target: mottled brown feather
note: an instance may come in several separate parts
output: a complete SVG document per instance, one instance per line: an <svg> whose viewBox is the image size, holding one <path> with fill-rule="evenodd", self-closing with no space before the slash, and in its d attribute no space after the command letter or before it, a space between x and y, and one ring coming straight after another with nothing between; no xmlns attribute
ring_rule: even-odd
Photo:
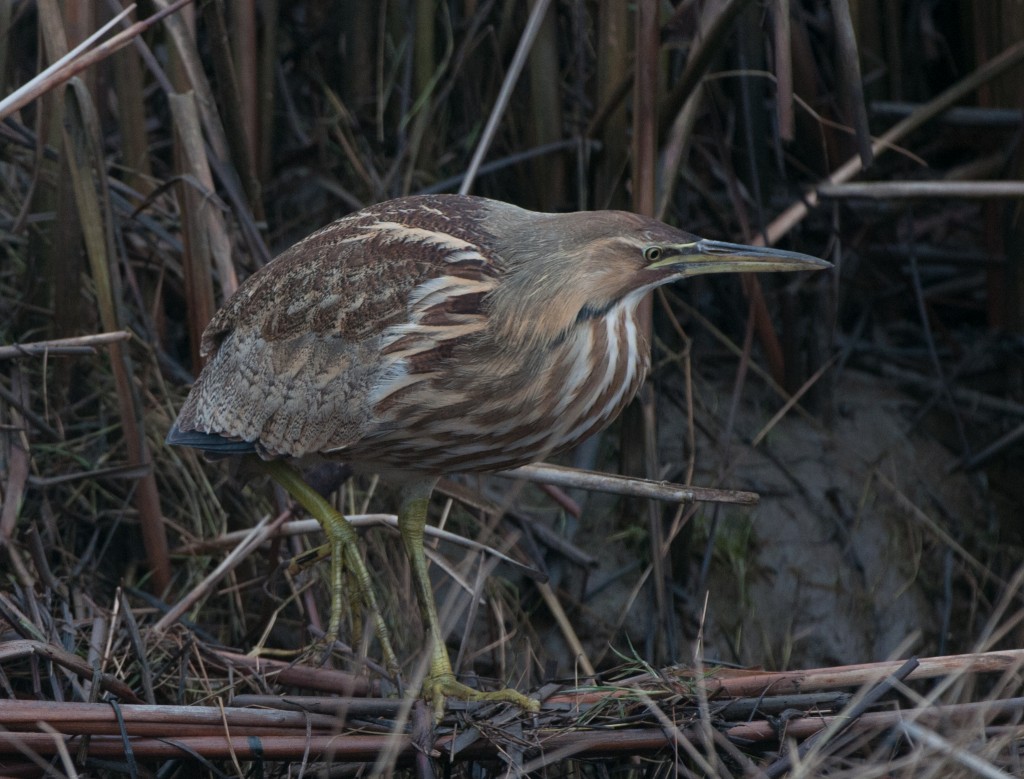
<svg viewBox="0 0 1024 779"><path fill-rule="evenodd" d="M642 253L647 244L689 245L698 239L654 220L622 212L544 214L481 198L439 195L405 198L379 204L342 219L303 239L245 282L213 319L203 337L203 352L209 359L179 415L175 430L252 443L264 457L339 457L359 468L394 471L494 470L534 461L567 447L610 422L638 389L648 369L648 351L634 318L643 291L682 275L674 269L652 269Z"/></svg>

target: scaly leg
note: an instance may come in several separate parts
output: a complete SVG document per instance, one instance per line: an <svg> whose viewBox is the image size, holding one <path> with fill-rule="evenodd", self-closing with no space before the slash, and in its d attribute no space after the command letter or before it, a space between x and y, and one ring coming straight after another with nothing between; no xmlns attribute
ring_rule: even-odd
<svg viewBox="0 0 1024 779"><path fill-rule="evenodd" d="M371 578L358 547L357 535L352 525L317 492L309 486L295 468L283 461L260 461L261 468L279 484L323 526L331 553L330 585L331 603L329 626L326 634L329 641L333 641L339 632L343 607L345 566L352 573L357 590L356 595L371 615L386 667L391 673L397 673L399 666L372 585Z"/></svg>
<svg viewBox="0 0 1024 779"><path fill-rule="evenodd" d="M422 696L434 706L436 720L440 720L443 715L446 696L468 701L503 701L513 703L528 711L539 712L539 702L511 689L505 689L493 692L481 692L458 682L455 678L441 631L434 597L428 574L423 543L429 497L434 485L434 479L408 483L402 490L402 502L398 517L399 528L411 565L413 582L429 632L430 650L430 668L423 683Z"/></svg>

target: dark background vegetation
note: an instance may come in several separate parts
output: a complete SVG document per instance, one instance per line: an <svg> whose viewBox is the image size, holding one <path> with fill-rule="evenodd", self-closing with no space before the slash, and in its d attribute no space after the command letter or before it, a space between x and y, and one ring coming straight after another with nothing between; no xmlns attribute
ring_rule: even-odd
<svg viewBox="0 0 1024 779"><path fill-rule="evenodd" d="M451 526L499 546L515 531L534 539L513 552L552 575L553 590L597 664L687 662L699 631L716 659L778 667L879 660L898 646L932 654L1019 646L1017 572L1024 558L1024 225L1021 211L1024 12L1011 0L678 0L553 0L469 191L542 211L622 208L648 213L707 237L768 242L830 259L837 268L814 277L700 279L653 298L654 390L572 462L589 467L764 492L765 513L740 515L573 494L586 508L578 522L540 491L507 496L507 482L462 481ZM34 98L0 112L0 344L16 344L125 330L132 336L89 353L4 353L0 366L0 628L88 655L123 586L143 626L197 585L223 558L223 549L196 546L279 511L271 488L162 443L199 362L198 340L205 323L238 282L303 235L364 205L407 194L459 190L535 5L513 0L203 0L171 14L67 80L57 73ZM804 520L856 557L856 531L874 518L879 560L894 549L914 559L904 587L918 599L898 638L878 644L884 617L863 602L865 642L829 645L827 616L739 641L749 610L810 563L758 556L761 543ZM326 600L322 586L290 598L275 565L314 540L281 542L246 561L187 614L205 642L302 647ZM530 686L578 670L574 653L530 582L511 576L489 586L506 611L487 610L462 638L474 650L464 666ZM0 94L9 95L110 20L118 1L0 3ZM414 658L419 634L403 563L387 530L365 534L406 658ZM364 479L345 484L336 496L345 511L394 511L387 487ZM564 559L553 545L486 514L480 501L504 502L582 554ZM743 472L757 456L772 460L788 482ZM189 700L171 670L155 691L160 700ZM883 476L832 482L834 473L877 466ZM616 588L612 606L588 599L596 580ZM165 6L147 1L111 34ZM756 439L795 392L797 407ZM166 652L166 635L144 634L150 652ZM792 461L794 452L819 466L815 476ZM708 588L717 602L711 618L701 610ZM4 690L23 692L17 667ZM891 460L890 433L901 440L899 459ZM840 573L834 591L853 588ZM435 498L435 519L450 508Z"/></svg>

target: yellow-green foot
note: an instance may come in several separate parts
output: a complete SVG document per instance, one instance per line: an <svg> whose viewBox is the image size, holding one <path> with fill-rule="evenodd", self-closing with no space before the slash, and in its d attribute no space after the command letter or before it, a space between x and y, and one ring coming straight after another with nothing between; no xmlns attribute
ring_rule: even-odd
<svg viewBox="0 0 1024 779"><path fill-rule="evenodd" d="M337 636L340 628L346 592L352 592L357 604L365 608L373 622L386 668L394 676L400 668L373 589L370 575L358 547L358 537L351 524L319 494L308 485L293 467L282 461L259 461L259 465L322 525L328 540L326 545L312 552L310 558L303 556L303 560L322 558L326 554L330 555L330 583L331 605L329 623L326 633L326 642L329 647ZM346 587L346 576L352 586ZM358 615L358 608L352 612Z"/></svg>
<svg viewBox="0 0 1024 779"><path fill-rule="evenodd" d="M515 690L508 689L486 692L476 690L456 680L452 673L430 675L425 679L422 689L422 697L433 706L436 721L443 717L446 700L452 698L465 701L506 702L516 705L528 712L535 713L540 710L540 702Z"/></svg>
<svg viewBox="0 0 1024 779"><path fill-rule="evenodd" d="M442 719L446 701L449 697L467 701L491 701L512 703L529 712L539 712L540 702L510 689L482 693L457 681L446 649L427 569L423 541L429 496L435 480L426 479L407 483L403 487L403 500L398 516L398 525L410 562L413 582L426 624L430 646L430 667L422 686L422 697L433 706L436 721Z"/></svg>

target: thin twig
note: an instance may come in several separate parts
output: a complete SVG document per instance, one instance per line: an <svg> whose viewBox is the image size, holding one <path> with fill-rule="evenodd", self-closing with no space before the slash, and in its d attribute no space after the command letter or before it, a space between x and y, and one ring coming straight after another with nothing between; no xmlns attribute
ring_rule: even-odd
<svg viewBox="0 0 1024 779"><path fill-rule="evenodd" d="M725 490L679 485L666 482L602 473L547 464L533 464L502 472L498 475L508 478L604 492L634 497L649 498L671 502L688 503L698 501L747 505L756 505L760 497L756 493L733 490Z"/></svg>
<svg viewBox="0 0 1024 779"><path fill-rule="evenodd" d="M904 721L899 724L900 729L908 739L921 741L931 748L950 756L969 770L986 779L1012 779L1011 775L998 769L990 763L974 755L963 748L953 744L933 731L925 728L912 721Z"/></svg>
<svg viewBox="0 0 1024 779"><path fill-rule="evenodd" d="M156 12L146 19L136 23L86 53L81 53L82 49L120 20L124 14L117 16L106 25L95 35L0 102L0 121L19 109L91 66L103 60L130 43L136 37L169 15L190 4L193 0L179 0L167 7Z"/></svg>
<svg viewBox="0 0 1024 779"><path fill-rule="evenodd" d="M910 658L888 677L874 686L839 715L833 718L829 725L804 742L796 751L796 757L802 760L814 749L823 749L826 743L842 734L847 729L872 706L893 690L897 683L906 679L919 665L917 658ZM776 779L788 770L796 758L791 752L775 762L766 771L769 778Z"/></svg>
<svg viewBox="0 0 1024 779"><path fill-rule="evenodd" d="M538 0L533 6L519 43L485 127L459 189L459 194L467 194L471 191L478 170L491 145L499 123L502 118L530 50L549 6L550 0Z"/></svg>
<svg viewBox="0 0 1024 779"><path fill-rule="evenodd" d="M61 354L92 354L96 351L94 347L127 340L131 337L131 333L127 331L115 331L77 337L57 339L0 346L0 359L4 359Z"/></svg>

